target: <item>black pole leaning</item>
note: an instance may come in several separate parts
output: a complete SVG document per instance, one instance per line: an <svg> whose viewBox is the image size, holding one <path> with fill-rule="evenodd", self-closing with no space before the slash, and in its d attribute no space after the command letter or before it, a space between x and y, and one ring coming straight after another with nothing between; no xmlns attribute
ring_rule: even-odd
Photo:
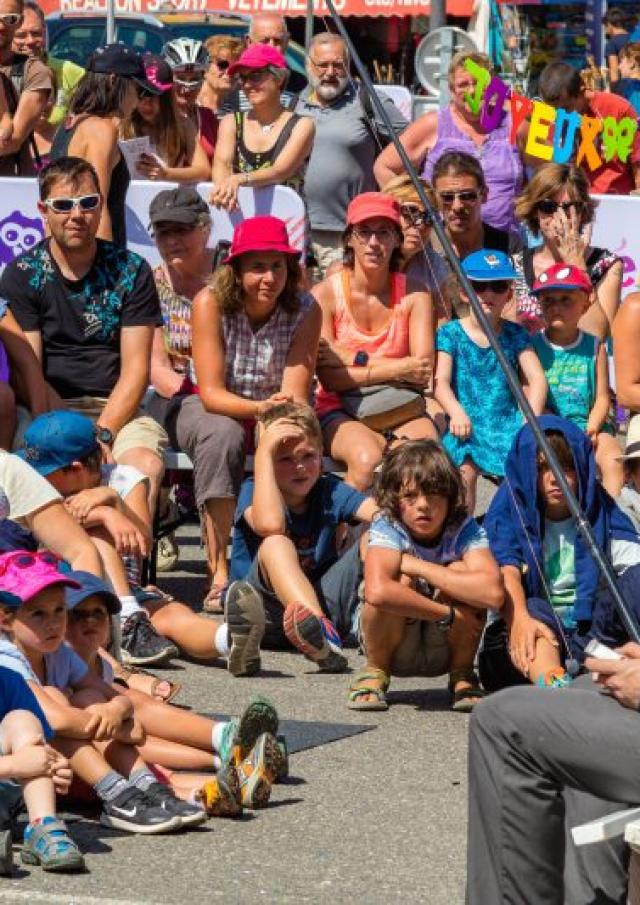
<svg viewBox="0 0 640 905"><path fill-rule="evenodd" d="M566 498L569 509L577 524L578 529L585 540L611 594L623 624L631 639L640 644L640 631L635 618L619 589L614 570L608 558L598 546L590 524L584 516L577 499L567 481L559 462L524 393L515 372L507 358L467 276L463 271L459 260L437 212L430 203L414 167L398 137L384 105L376 92L368 72L363 64L343 23L335 8L333 0L325 0L328 9L353 62L375 110L383 123L426 211L430 214L435 231L451 267L469 300L474 313L484 332L496 356L511 390L533 432L536 442Z"/></svg>

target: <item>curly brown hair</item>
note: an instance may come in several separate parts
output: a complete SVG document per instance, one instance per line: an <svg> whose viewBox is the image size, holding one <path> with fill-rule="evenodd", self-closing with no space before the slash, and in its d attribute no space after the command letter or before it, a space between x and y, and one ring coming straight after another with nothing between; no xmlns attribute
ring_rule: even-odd
<svg viewBox="0 0 640 905"><path fill-rule="evenodd" d="M581 203L581 227L592 222L598 202L591 198L587 179L582 169L573 165L549 162L541 166L536 170L531 179L515 202L515 214L517 219L525 222L531 232L536 236L540 233L537 207L540 201L550 199L565 188L571 199Z"/></svg>
<svg viewBox="0 0 640 905"><path fill-rule="evenodd" d="M209 282L209 288L215 296L222 314L227 315L235 315L244 309L244 302L240 270L238 259L234 259L229 263L220 265L214 272ZM286 254L287 278L284 288L277 300L278 306L288 313L296 313L300 307L300 288L302 280L302 274L299 262L294 255Z"/></svg>
<svg viewBox="0 0 640 905"><path fill-rule="evenodd" d="M444 496L448 501L447 524L462 521L467 515L464 484L458 470L441 445L436 440L414 440L405 443L391 451L385 458L376 477L374 488L374 497L381 510L388 516L396 520L400 520L400 497L409 490L416 489L425 494Z"/></svg>

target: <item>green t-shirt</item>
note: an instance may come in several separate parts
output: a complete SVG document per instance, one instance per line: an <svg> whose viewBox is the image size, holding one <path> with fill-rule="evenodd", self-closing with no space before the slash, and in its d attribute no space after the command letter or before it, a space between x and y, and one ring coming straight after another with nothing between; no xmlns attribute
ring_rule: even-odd
<svg viewBox="0 0 640 905"><path fill-rule="evenodd" d="M576 341L569 346L563 347L552 344L543 330L532 338L534 348L540 360L549 386L547 406L552 412L572 422L582 430L586 429L588 418L596 398L596 359L600 340L590 334L580 331Z"/></svg>
<svg viewBox="0 0 640 905"><path fill-rule="evenodd" d="M567 628L575 628L577 624L574 618L574 608L576 596L575 546L577 534L577 528L573 517L560 521L545 519L543 543L543 569L545 581L549 590L552 606L563 624Z"/></svg>
<svg viewBox="0 0 640 905"><path fill-rule="evenodd" d="M49 123L56 125L60 124L66 116L74 92L79 82L85 74L85 70L74 62L60 59L49 56L46 62L55 75L55 88L56 92L55 103L49 118Z"/></svg>

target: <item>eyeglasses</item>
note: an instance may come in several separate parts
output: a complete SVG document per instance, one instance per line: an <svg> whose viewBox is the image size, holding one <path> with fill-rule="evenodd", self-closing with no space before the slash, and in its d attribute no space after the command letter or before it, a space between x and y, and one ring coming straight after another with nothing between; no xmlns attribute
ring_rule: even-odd
<svg viewBox="0 0 640 905"><path fill-rule="evenodd" d="M273 47L281 47L285 45L288 39L288 35L282 35L278 36L270 36L254 42L265 45L269 45Z"/></svg>
<svg viewBox="0 0 640 905"><path fill-rule="evenodd" d="M258 84L271 74L270 70L266 68L262 69L239 72L239 79L241 83Z"/></svg>
<svg viewBox="0 0 640 905"><path fill-rule="evenodd" d="M314 67L321 72L327 72L332 68L338 73L346 73L346 65L344 61L340 60L334 60L319 62L314 61L313 59L309 58Z"/></svg>
<svg viewBox="0 0 640 905"><path fill-rule="evenodd" d="M22 15L15 13L8 13L6 14L0 14L0 22L5 26L12 27L17 25L22 19Z"/></svg>
<svg viewBox="0 0 640 905"><path fill-rule="evenodd" d="M43 563L49 565L57 567L60 562L59 557L49 551L42 551L33 553L22 551L18 551L6 555L0 564L0 575L5 575L10 566L15 566L21 569L27 569L39 563Z"/></svg>
<svg viewBox="0 0 640 905"><path fill-rule="evenodd" d="M218 59L216 60L212 60L212 62L221 73L227 71L230 65L230 60Z"/></svg>
<svg viewBox="0 0 640 905"><path fill-rule="evenodd" d="M69 611L69 616L72 621L77 622L86 622L93 618L97 621L105 621L109 615L105 609L101 607L97 607L92 609L86 609L74 608Z"/></svg>
<svg viewBox="0 0 640 905"><path fill-rule="evenodd" d="M97 193L75 197L56 197L46 199L43 204L58 214L69 213L77 206L84 212L95 210L99 205L101 201L101 196Z"/></svg>
<svg viewBox="0 0 640 905"><path fill-rule="evenodd" d="M446 206L452 205L457 198L463 203L468 204L477 202L480 196L478 191L472 190L463 190L461 191L450 191L438 192L438 197L442 204Z"/></svg>
<svg viewBox="0 0 640 905"><path fill-rule="evenodd" d="M511 287L513 281L507 280L498 280L480 281L471 280L471 285L476 293L477 294L481 294L489 290L496 294L502 294L508 291Z"/></svg>
<svg viewBox="0 0 640 905"><path fill-rule="evenodd" d="M403 220L407 221L412 225L419 226L432 224L432 218L428 212L416 206L406 205L400 206L400 214Z"/></svg>
<svg viewBox="0 0 640 905"><path fill-rule="evenodd" d="M584 203L580 201L558 202L551 199L543 199L537 203L537 207L538 211L546 215L552 215L556 213L559 208L562 208L566 215L573 207L578 212L583 209Z"/></svg>
<svg viewBox="0 0 640 905"><path fill-rule="evenodd" d="M354 236L364 244L367 244L374 235L381 242L390 242L395 236L394 230L387 227L381 227L376 229L365 227L354 227L353 232Z"/></svg>
<svg viewBox="0 0 640 905"><path fill-rule="evenodd" d="M204 81L204 75L194 80L188 81L179 79L174 77L173 81L174 85L178 87L182 92L192 91L200 88Z"/></svg>

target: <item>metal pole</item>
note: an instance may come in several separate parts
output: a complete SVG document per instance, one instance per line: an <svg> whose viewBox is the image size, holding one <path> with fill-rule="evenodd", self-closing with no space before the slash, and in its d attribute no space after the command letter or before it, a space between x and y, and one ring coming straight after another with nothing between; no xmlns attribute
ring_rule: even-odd
<svg viewBox="0 0 640 905"><path fill-rule="evenodd" d="M106 13L106 43L109 44L115 42L115 0L107 0Z"/></svg>
<svg viewBox="0 0 640 905"><path fill-rule="evenodd" d="M314 5L313 0L307 0L307 6L305 24L305 49L308 56L310 46L314 31Z"/></svg>
<svg viewBox="0 0 640 905"><path fill-rule="evenodd" d="M343 39L378 117L383 122L406 171L409 175L425 209L431 215L434 229L453 271L469 300L474 313L494 351L511 390L534 434L535 439L558 483L565 497L572 516L576 519L577 527L584 538L611 594L621 619L630 638L640 644L640 632L634 616L620 592L614 570L608 558L599 548L591 527L582 512L579 504L565 477L559 462L524 393L514 370L505 355L471 284L462 267L438 214L431 204L412 164L394 129L384 105L375 91L368 72L362 62L335 8L333 0L325 0L339 33Z"/></svg>
<svg viewBox="0 0 640 905"><path fill-rule="evenodd" d="M432 31L437 28L442 27L446 25L446 0L431 0L431 10L429 20L429 30Z"/></svg>

